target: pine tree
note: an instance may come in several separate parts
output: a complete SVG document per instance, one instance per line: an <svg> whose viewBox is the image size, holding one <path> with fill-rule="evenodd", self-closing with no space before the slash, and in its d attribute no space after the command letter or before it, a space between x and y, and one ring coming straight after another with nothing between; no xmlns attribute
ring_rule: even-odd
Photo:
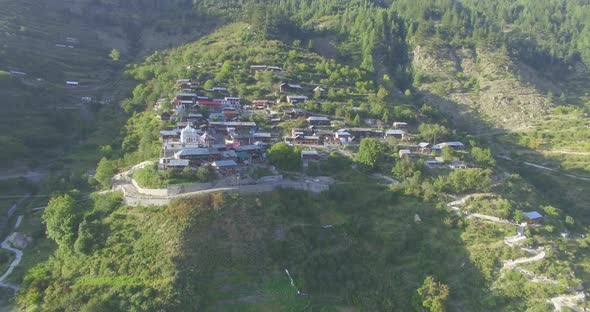
<svg viewBox="0 0 590 312"><path fill-rule="evenodd" d="M382 121L385 125L386 127L389 123L389 115L388 111L385 111L382 117Z"/></svg>
<svg viewBox="0 0 590 312"><path fill-rule="evenodd" d="M354 117L353 124L353 125L358 126L362 125L361 124L361 120L359 115L358 114Z"/></svg>

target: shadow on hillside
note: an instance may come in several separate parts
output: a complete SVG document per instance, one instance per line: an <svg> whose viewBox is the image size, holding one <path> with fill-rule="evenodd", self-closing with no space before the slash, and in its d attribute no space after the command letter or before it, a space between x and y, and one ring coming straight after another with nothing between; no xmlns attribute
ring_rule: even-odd
<svg viewBox="0 0 590 312"><path fill-rule="evenodd" d="M185 253L178 261L178 289L183 289L183 309L200 310L240 302L257 294L259 302L247 303L249 310L261 308L260 304L275 303L275 309L291 307L294 301L309 303L312 308L354 306L374 311L413 310L416 291L421 285L426 276L432 275L450 287L449 306L458 311L488 311L506 303L508 299L490 295L487 282L472 262L461 238L462 231L460 217L392 191L382 186L354 185L338 185L319 197L298 191L284 190L266 194L232 197L225 196L224 208L217 212L207 212L194 219L185 233L181 248ZM289 270L296 286L306 296L297 296L284 272L285 268ZM276 283L286 285L284 293L276 290ZM419 215L423 222L415 223L414 215Z"/></svg>
<svg viewBox="0 0 590 312"><path fill-rule="evenodd" d="M473 111L466 105L452 101L434 94L430 93L424 95L430 98L432 103L443 103L439 109L445 113L450 111L455 113L448 115L450 121L455 127L468 133L467 139L470 135L476 138L484 145L489 146L494 154L499 168L509 173L519 174L527 183L535 187L536 195L540 197L539 202L549 204L562 210L564 214L572 216L581 225L588 225L590 221L590 210L586 209L585 204L590 201L590 181L584 178L590 178L590 172L583 176L578 176L559 168L560 164L558 159L550 158L535 150L522 146L498 140L497 135L505 133L510 133L510 129L491 125L482 115ZM523 164L526 162L554 169L550 170ZM528 207L532 209L539 209L539 207Z"/></svg>

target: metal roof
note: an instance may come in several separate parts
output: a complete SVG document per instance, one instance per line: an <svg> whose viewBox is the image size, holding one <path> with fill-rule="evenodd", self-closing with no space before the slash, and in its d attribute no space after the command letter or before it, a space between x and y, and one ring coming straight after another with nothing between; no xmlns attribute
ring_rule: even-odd
<svg viewBox="0 0 590 312"><path fill-rule="evenodd" d="M220 168L223 167L232 167L237 166L237 163L233 160L220 160L212 163L212 166Z"/></svg>
<svg viewBox="0 0 590 312"><path fill-rule="evenodd" d="M386 135L401 135L405 134L405 131L396 129L391 129L386 131Z"/></svg>
<svg viewBox="0 0 590 312"><path fill-rule="evenodd" d="M180 151L175 154L178 156L204 156L212 154L208 148L191 148L189 149L185 149Z"/></svg>
<svg viewBox="0 0 590 312"><path fill-rule="evenodd" d="M527 212L523 213L527 218L532 219L536 219L543 218L543 215L536 211L531 211L533 212Z"/></svg>
<svg viewBox="0 0 590 312"><path fill-rule="evenodd" d="M330 121L330 119L326 117L318 116L312 116L307 118L308 121Z"/></svg>

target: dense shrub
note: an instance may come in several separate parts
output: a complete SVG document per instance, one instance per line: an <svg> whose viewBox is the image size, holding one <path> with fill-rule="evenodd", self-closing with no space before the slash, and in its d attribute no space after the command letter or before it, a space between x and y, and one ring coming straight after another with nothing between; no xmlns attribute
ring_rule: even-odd
<svg viewBox="0 0 590 312"><path fill-rule="evenodd" d="M491 177L492 172L488 169L472 168L467 168L469 169L453 170L446 178L446 183L445 190L454 193L481 192L488 192L492 186Z"/></svg>
<svg viewBox="0 0 590 312"><path fill-rule="evenodd" d="M273 145L268 152L268 161L272 164L283 170L294 171L301 169L302 162L300 154L300 149L292 147L283 142L280 142Z"/></svg>
<svg viewBox="0 0 590 312"><path fill-rule="evenodd" d="M138 170L134 173L133 177L138 184L143 187L156 189L159 188L164 188L168 186L168 182L158 171L155 165L147 166L143 168Z"/></svg>

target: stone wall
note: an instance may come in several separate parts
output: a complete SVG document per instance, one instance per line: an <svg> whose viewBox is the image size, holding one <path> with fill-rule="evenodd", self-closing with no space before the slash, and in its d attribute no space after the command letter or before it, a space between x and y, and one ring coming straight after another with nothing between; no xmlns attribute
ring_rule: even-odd
<svg viewBox="0 0 590 312"><path fill-rule="evenodd" d="M169 195L179 195L179 194L195 192L213 188L214 184L210 182L208 183L184 184L180 185L172 185L167 188L168 194Z"/></svg>
<svg viewBox="0 0 590 312"><path fill-rule="evenodd" d="M139 185L134 179L131 179L133 186L137 189L138 193L145 194L145 195L158 196L163 197L168 196L168 189L154 189L144 188Z"/></svg>
<svg viewBox="0 0 590 312"><path fill-rule="evenodd" d="M311 183L307 182L285 181L280 184L280 187L285 188L308 191L315 193L321 193L321 192L329 190L330 186L328 184L312 182Z"/></svg>
<svg viewBox="0 0 590 312"><path fill-rule="evenodd" d="M278 182L283 180L283 176L281 175L275 175L273 176L265 176L258 179L259 183L265 183Z"/></svg>
<svg viewBox="0 0 590 312"><path fill-rule="evenodd" d="M174 185L164 189L149 189L140 187L136 181L132 179L131 182L139 194L134 195L129 193L124 189L126 203L131 206L142 205L166 205L172 200L194 195L197 193L204 194L217 192L236 193L256 193L269 192L279 188L287 188L307 191L315 193L320 193L329 189L330 184L334 182L332 178L322 177L312 182L311 180L301 181L294 181L284 180L282 175L271 176L263 177L257 180L245 180L239 186L235 183L229 183L221 181L215 182L178 185Z"/></svg>

